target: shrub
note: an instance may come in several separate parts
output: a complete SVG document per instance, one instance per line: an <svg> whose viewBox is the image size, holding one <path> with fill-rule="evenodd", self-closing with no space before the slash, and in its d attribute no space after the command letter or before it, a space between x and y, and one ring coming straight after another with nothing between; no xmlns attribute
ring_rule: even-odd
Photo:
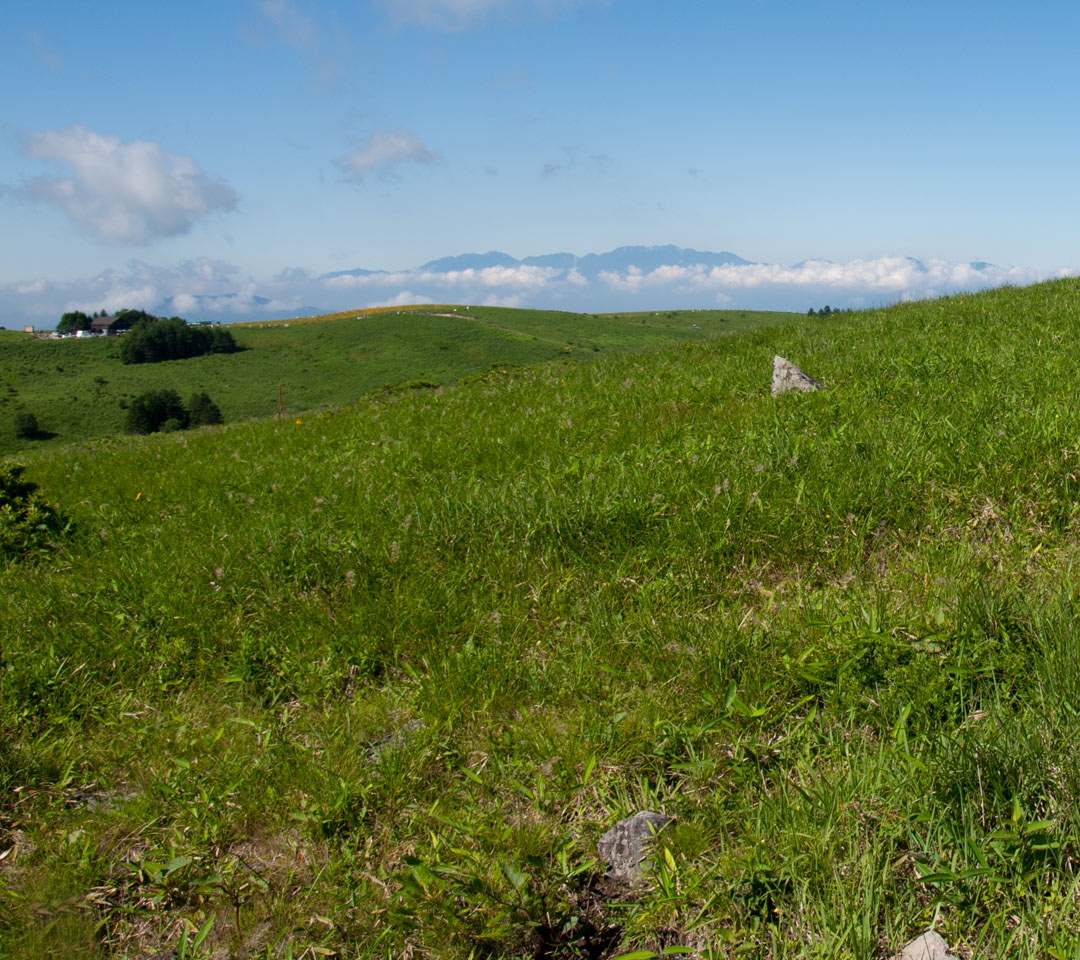
<svg viewBox="0 0 1080 960"><path fill-rule="evenodd" d="M67 525L55 507L46 502L38 493L38 485L21 478L25 467L11 463L0 463L0 563L10 561L53 546L55 537L66 529Z"/></svg>
<svg viewBox="0 0 1080 960"><path fill-rule="evenodd" d="M206 392L193 394L187 405L190 426L214 425L223 423L224 419L219 407L215 404Z"/></svg>
<svg viewBox="0 0 1080 960"><path fill-rule="evenodd" d="M171 389L147 391L136 397L128 406L126 420L126 428L130 433L147 434L162 430L168 421L176 421L179 425L170 429L184 429L188 424L188 415L176 391Z"/></svg>
<svg viewBox="0 0 1080 960"><path fill-rule="evenodd" d="M40 433L39 425L34 414L26 412L19 412L15 418L15 436L21 439L34 439L38 437Z"/></svg>

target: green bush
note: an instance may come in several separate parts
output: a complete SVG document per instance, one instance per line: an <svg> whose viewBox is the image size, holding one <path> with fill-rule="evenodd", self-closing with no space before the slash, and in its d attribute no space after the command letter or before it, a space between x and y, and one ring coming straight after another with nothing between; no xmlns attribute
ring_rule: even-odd
<svg viewBox="0 0 1080 960"><path fill-rule="evenodd" d="M176 425L169 429L184 429L188 424L188 415L176 391L171 389L145 391L134 399L127 408L126 425L128 432L138 434L148 434L162 430L169 421L176 421Z"/></svg>
<svg viewBox="0 0 1080 960"><path fill-rule="evenodd" d="M190 426L214 425L223 423L224 419L220 409L212 400L206 392L192 394L187 406Z"/></svg>
<svg viewBox="0 0 1080 960"><path fill-rule="evenodd" d="M38 494L38 485L22 479L25 467L10 463L0 463L0 563L7 562L53 545L55 537L67 527L58 511Z"/></svg>
<svg viewBox="0 0 1080 960"><path fill-rule="evenodd" d="M38 423L34 414L26 412L21 412L16 415L15 420L15 436L21 439L34 439L39 435L40 431Z"/></svg>

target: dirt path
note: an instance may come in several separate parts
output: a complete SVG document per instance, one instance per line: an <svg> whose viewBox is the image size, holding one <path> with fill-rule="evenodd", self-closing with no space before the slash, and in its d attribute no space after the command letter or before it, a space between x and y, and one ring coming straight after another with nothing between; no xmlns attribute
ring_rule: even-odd
<svg viewBox="0 0 1080 960"><path fill-rule="evenodd" d="M546 342L555 343L555 341L509 327L481 317L457 313L420 311L409 311L412 313L429 316L466 319L486 324L495 328L503 330L525 338L540 340Z"/></svg>

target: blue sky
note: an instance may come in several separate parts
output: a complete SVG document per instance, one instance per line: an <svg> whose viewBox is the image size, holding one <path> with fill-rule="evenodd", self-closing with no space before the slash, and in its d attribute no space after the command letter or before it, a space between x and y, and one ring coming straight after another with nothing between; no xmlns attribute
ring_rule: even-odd
<svg viewBox="0 0 1080 960"><path fill-rule="evenodd" d="M591 288L589 303L693 305L820 305L828 295L854 303L931 293L962 284L955 265L983 259L1001 268L986 279L1024 281L1079 267L1080 61L1074 53L1080 10L1074 4L792 2L733 0L708 4L630 0L377 0L349 3L267 0L163 5L117 1L95 7L61 1L6 9L0 55L5 100L0 115L0 323L78 304L153 306L166 297L214 297L236 311L333 305L319 275L358 267L392 272L393 282L349 295L386 300L443 296L412 270L431 258L500 249L517 258L560 251L581 255L636 243L732 252L772 266L826 260L853 267L835 283L780 281L776 270L728 288L722 280L693 289L656 282ZM573 300L564 278L509 275L480 289L459 283L461 298L536 305ZM907 255L922 259L941 282L876 287L866 281Z"/></svg>

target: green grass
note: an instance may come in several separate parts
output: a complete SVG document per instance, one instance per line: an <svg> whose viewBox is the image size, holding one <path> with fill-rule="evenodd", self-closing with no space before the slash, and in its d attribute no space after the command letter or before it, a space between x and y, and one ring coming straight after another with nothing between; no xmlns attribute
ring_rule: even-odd
<svg viewBox="0 0 1080 960"><path fill-rule="evenodd" d="M514 366L553 360L592 357L595 353L647 347L676 340L695 341L792 318L792 314L731 311L674 311L606 316L482 307L432 306L418 308L357 311L287 322L237 324L231 328L245 352L152 364L124 365L119 359L119 338L49 341L11 332L0 340L0 454L18 453L45 443L57 445L124 433L124 404L148 389L176 389L184 401L195 392L208 391L229 422L277 415L280 383L287 415L354 402L373 390L414 381L444 384L490 369L493 365ZM48 439L22 440L15 436L15 415L23 411L34 414Z"/></svg>
<svg viewBox="0 0 1080 960"><path fill-rule="evenodd" d="M983 958L1074 957L1080 940L1080 809L1077 551L1080 415L1074 368L1080 341L1080 282L1066 281L761 328L743 335L490 373L458 386L366 398L345 411L34 452L26 473L76 526L52 556L0 570L0 616L5 625L0 682L0 943L15 957L145 957L205 931L199 957L595 957L684 945L701 957L880 958L932 925L960 952ZM608 890L594 857L597 838L616 820L645 807L675 817L636 891ZM821 393L770 398L772 355L785 355L830 387Z"/></svg>

